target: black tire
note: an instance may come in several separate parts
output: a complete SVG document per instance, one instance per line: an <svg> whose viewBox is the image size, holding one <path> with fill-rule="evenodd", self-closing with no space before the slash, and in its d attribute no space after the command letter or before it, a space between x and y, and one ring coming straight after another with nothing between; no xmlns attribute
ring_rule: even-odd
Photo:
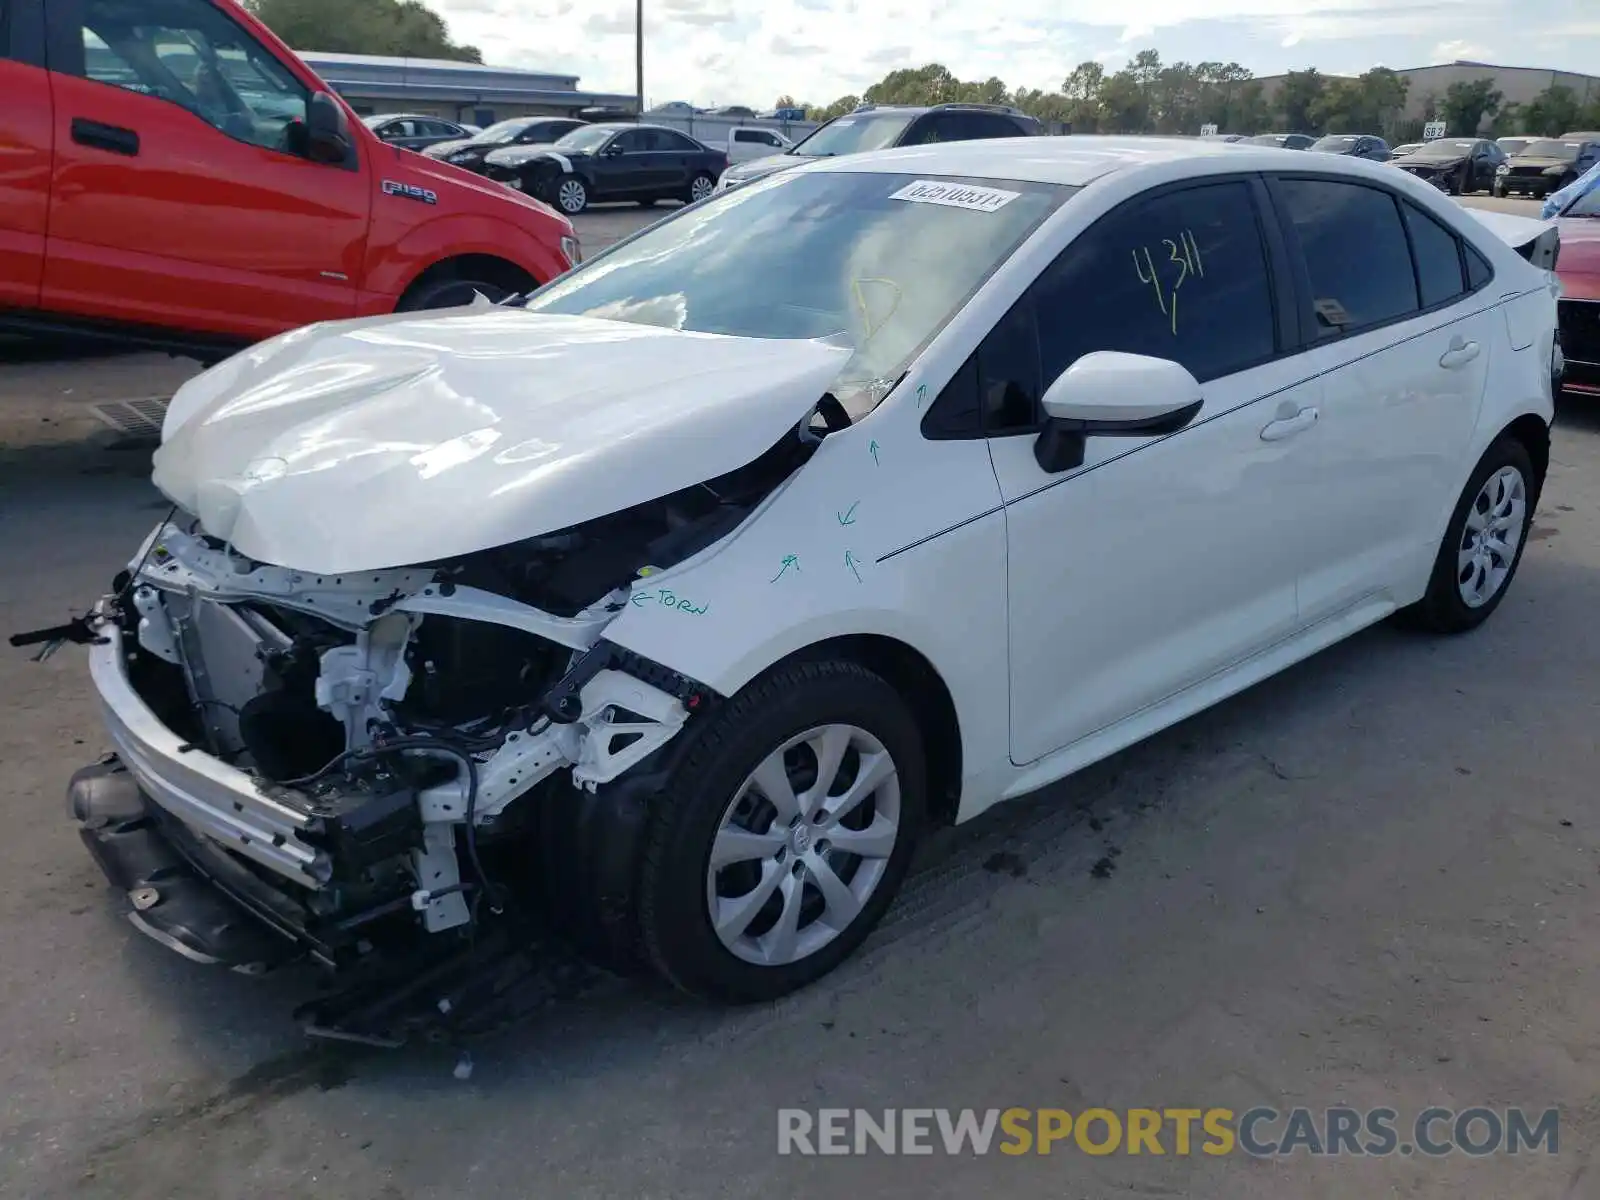
<svg viewBox="0 0 1600 1200"><path fill-rule="evenodd" d="M497 303L514 293L506 287L486 280L445 277L414 285L401 299L396 308L396 312L404 312L465 306L471 304L476 294L481 294L490 301Z"/></svg>
<svg viewBox="0 0 1600 1200"><path fill-rule="evenodd" d="M565 173L557 178L551 192L553 205L561 212L568 216L574 216L586 210L590 201L587 183L579 176L569 173Z"/></svg>
<svg viewBox="0 0 1600 1200"><path fill-rule="evenodd" d="M696 174L691 180L688 188L684 194L685 203L692 203L698 200L707 198L715 191L716 179L711 173L702 171Z"/></svg>
<svg viewBox="0 0 1600 1200"><path fill-rule="evenodd" d="M832 970L859 946L887 909L907 871L927 802L923 737L903 697L884 679L850 660L799 661L776 669L752 683L707 718L676 765L652 807L639 883L637 912L640 941L648 961L665 980L691 995L732 1004L771 1000L809 984ZM818 725L850 723L874 737L887 750L898 773L900 792L899 832L881 878L853 921L814 953L780 966L758 965L736 956L718 939L707 908L707 873L712 845L737 791L762 760L791 738Z"/></svg>
<svg viewBox="0 0 1600 1200"><path fill-rule="evenodd" d="M1542 482L1536 474L1526 446L1516 438L1504 435L1489 447L1469 478L1451 516L1434 564L1426 593L1420 601L1397 614L1403 625L1439 634L1456 634L1471 631L1489 618L1509 591L1526 545ZM1488 479L1507 466L1521 474L1525 499L1520 536L1508 572L1498 590L1488 600L1474 608L1461 596L1458 557L1467 536L1467 519Z"/></svg>

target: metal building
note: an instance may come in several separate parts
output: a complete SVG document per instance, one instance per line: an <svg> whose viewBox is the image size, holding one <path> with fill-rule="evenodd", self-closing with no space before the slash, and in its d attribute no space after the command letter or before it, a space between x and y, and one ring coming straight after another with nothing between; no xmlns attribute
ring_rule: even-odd
<svg viewBox="0 0 1600 1200"><path fill-rule="evenodd" d="M502 119L526 115L575 115L587 108L634 110L634 95L579 90L578 76L447 60L297 51L302 58L361 115L398 111L435 116L485 126Z"/></svg>

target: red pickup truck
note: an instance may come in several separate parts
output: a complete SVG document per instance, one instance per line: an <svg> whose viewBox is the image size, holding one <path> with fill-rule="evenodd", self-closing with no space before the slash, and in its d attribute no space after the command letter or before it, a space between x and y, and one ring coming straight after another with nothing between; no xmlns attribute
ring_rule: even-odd
<svg viewBox="0 0 1600 1200"><path fill-rule="evenodd" d="M477 290L494 300L542 284L575 264L580 254L572 224L552 208L456 168L383 143L274 35L233 0L0 0L0 326L11 330L83 332L216 358L241 345L314 321L467 303Z"/></svg>

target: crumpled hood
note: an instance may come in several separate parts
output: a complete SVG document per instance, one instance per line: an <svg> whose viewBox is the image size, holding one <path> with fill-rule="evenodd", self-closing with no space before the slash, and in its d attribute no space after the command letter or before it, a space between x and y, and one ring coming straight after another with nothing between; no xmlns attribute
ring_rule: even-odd
<svg viewBox="0 0 1600 1200"><path fill-rule="evenodd" d="M242 352L183 386L169 407L152 478L167 497L249 558L323 574L410 565L488 549L606 515L715 477L753 460L799 422L830 386L851 352L830 343L699 334L593 318L548 315L483 304L469 308L326 323L292 331Z"/></svg>
<svg viewBox="0 0 1600 1200"><path fill-rule="evenodd" d="M1514 156L1508 159L1508 164L1512 169L1523 168L1537 168L1543 170L1558 168L1565 168L1573 166L1573 160L1558 158L1550 156Z"/></svg>

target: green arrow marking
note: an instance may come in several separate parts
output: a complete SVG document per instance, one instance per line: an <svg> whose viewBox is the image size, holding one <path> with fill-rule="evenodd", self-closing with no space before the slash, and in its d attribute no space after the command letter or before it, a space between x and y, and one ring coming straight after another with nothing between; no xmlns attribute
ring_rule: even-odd
<svg viewBox="0 0 1600 1200"><path fill-rule="evenodd" d="M847 526L855 523L854 513L860 502L856 501L844 512L837 514L838 523L842 526Z"/></svg>

